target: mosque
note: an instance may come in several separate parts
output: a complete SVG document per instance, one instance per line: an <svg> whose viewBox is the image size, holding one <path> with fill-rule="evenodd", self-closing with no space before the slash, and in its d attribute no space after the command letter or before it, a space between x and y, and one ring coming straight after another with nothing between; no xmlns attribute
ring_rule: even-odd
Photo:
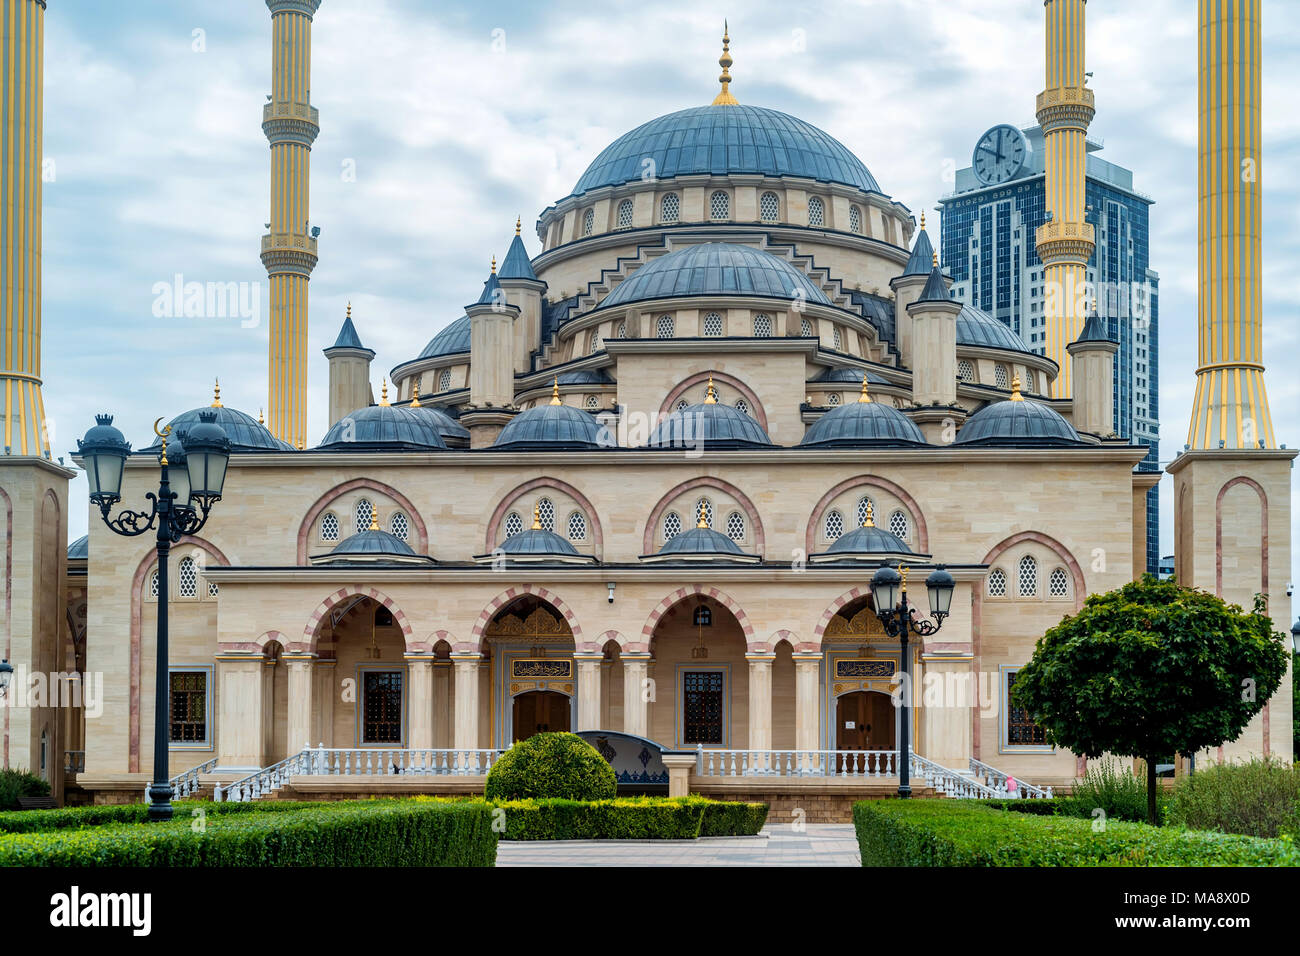
<svg viewBox="0 0 1300 956"><path fill-rule="evenodd" d="M901 718L889 695L904 662L916 681L908 733L927 784L942 793L1016 778L1040 787L1068 785L1086 761L1051 744L1007 694L1040 635L1094 593L1115 589L1144 571L1147 492L1162 475L1134 470L1147 449L1111 431L1114 343L1085 301L1058 301L1042 356L989 314L955 301L926 227L835 137L794 116L737 100L726 33L716 96L636 126L598 154L570 192L515 229L500 262L465 286L469 305L389 370L373 369L364 316L345 315L329 358L329 430L319 438L305 434L307 301L318 241L307 232L308 158L320 121L306 94L315 0L267 0L274 32L273 89L262 115L272 157L272 222L261 247L272 290L267 422L223 404L219 395L170 421L174 441L212 414L232 444L224 497L201 532L173 547L168 574L171 769L183 791L254 780L257 793L472 792L496 752L540 730L606 731L645 739L678 759L691 789L826 807L895 781ZM138 798L149 779L159 575L151 540L117 537L92 513L88 538L34 565L41 584L63 581L64 608L30 613L29 667L103 674L102 713L5 708L6 758L42 764L61 787L100 802ZM1259 299L1241 296L1232 320L1255 349L1217 356L1203 315L1203 408L1187 451L1174 462L1178 577L1248 606L1256 592L1285 607L1291 458L1273 443L1258 356ZM1046 0L1046 88L1038 98L1054 217L1037 237L1041 259L1059 277L1086 265L1094 240L1083 218L1083 141L1095 107L1083 70L1084 0ZM903 645L880 625L867 585L883 562L906 567L923 610L923 578L942 565L956 582L950 612L937 632ZM1203 759L1292 751L1290 679L1241 738ZM66 513L66 470L32 451L19 507L40 507L39 480ZM157 485L160 442L129 456L121 497L138 502ZM1244 273L1207 255L1203 310ZM1203 190L1203 207L1258 200L1240 185ZM1216 242L1229 227L1211 215L1201 221ZM41 0L12 0L38 18ZM1220 388L1237 373L1253 388Z"/></svg>

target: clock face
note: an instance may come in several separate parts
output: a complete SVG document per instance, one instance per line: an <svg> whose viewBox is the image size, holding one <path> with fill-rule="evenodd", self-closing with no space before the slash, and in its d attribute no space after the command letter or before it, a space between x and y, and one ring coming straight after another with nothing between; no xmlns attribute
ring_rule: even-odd
<svg viewBox="0 0 1300 956"><path fill-rule="evenodd" d="M990 129L977 143L973 155L973 169L979 181L985 185L993 185L1007 182L1020 172L1025 162L1027 149L1024 137L1015 126L1003 124Z"/></svg>

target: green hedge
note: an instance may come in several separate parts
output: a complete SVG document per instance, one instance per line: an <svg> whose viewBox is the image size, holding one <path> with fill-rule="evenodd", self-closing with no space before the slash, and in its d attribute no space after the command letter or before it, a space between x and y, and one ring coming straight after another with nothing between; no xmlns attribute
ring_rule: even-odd
<svg viewBox="0 0 1300 956"><path fill-rule="evenodd" d="M84 828L12 833L0 837L0 866L494 866L497 837L492 828L491 808L484 802L422 803L406 800L379 800L325 804L253 804L254 811L214 812L200 829L193 828L193 817L185 813L166 823L108 823Z"/></svg>
<svg viewBox="0 0 1300 956"><path fill-rule="evenodd" d="M43 779L27 771L6 768L0 770L0 810L12 810L18 808L20 797L48 797L51 791L49 783Z"/></svg>
<svg viewBox="0 0 1300 956"><path fill-rule="evenodd" d="M613 798L617 791L616 777L612 767L597 750L581 738L571 733L540 733L514 744L488 771L485 786L485 797L491 801L560 798L572 800L597 800Z"/></svg>
<svg viewBox="0 0 1300 956"><path fill-rule="evenodd" d="M112 823L146 823L149 805L142 802L122 805L103 805L40 810L0 812L0 833L39 832L100 826ZM297 810L309 806L330 806L335 804L282 801L246 802L235 803L192 800L173 802L174 818L192 822L195 809L206 815L216 814L223 815L252 812L269 813Z"/></svg>
<svg viewBox="0 0 1300 956"><path fill-rule="evenodd" d="M1189 866L1300 866L1300 852L1289 840L1268 840L1108 820L1104 830L1095 832L1091 820L1060 816L1041 816L956 801L939 800L869 801L854 804L854 819L863 866L1139 866L1162 865Z"/></svg>
<svg viewBox="0 0 1300 956"><path fill-rule="evenodd" d="M756 835L766 820L767 805L711 801L701 797L669 798L640 797L593 801L550 799L500 802L495 806L504 811L502 839L516 841L553 840L639 840L694 839L700 836Z"/></svg>

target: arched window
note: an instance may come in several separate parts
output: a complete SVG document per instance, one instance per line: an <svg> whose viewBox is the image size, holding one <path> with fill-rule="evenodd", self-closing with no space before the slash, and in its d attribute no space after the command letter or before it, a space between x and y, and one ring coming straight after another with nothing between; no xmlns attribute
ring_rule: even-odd
<svg viewBox="0 0 1300 956"><path fill-rule="evenodd" d="M1007 592L1007 575L1001 568L994 568L989 574L987 581L987 590L990 597L1004 597Z"/></svg>
<svg viewBox="0 0 1300 956"><path fill-rule="evenodd" d="M702 514L706 527L712 528L714 512L712 503L706 498L701 498L695 503L694 514L697 524Z"/></svg>
<svg viewBox="0 0 1300 956"><path fill-rule="evenodd" d="M756 337L769 337L773 335L772 318L766 314L761 313L754 315L753 326L753 335Z"/></svg>
<svg viewBox="0 0 1300 956"><path fill-rule="evenodd" d="M895 510L891 515L889 521L889 531L901 539L907 540L909 533L909 522L906 514L900 510Z"/></svg>
<svg viewBox="0 0 1300 956"><path fill-rule="evenodd" d="M674 318L670 315L661 315L656 322L656 334L657 338L664 339L674 337L675 332L674 327Z"/></svg>
<svg viewBox="0 0 1300 956"><path fill-rule="evenodd" d="M869 496L865 496L859 499L856 510L857 516L857 525L861 527L865 525L869 508L874 510L874 505Z"/></svg>
<svg viewBox="0 0 1300 956"><path fill-rule="evenodd" d="M779 200L777 195L773 192L766 192L761 196L760 203L760 217L763 222L774 223L778 221L779 217Z"/></svg>
<svg viewBox="0 0 1300 956"><path fill-rule="evenodd" d="M521 516L516 512L512 512L507 515L505 522L505 532L506 538L523 532L523 524Z"/></svg>
<svg viewBox="0 0 1300 956"><path fill-rule="evenodd" d="M452 375L450 369L443 369L439 375L439 391L445 391L450 390L452 383Z"/></svg>
<svg viewBox="0 0 1300 956"><path fill-rule="evenodd" d="M843 343L841 329L836 325L833 329L833 349L838 350L842 350Z"/></svg>
<svg viewBox="0 0 1300 956"><path fill-rule="evenodd" d="M725 220L729 218L729 197L728 193L722 190L717 190L710 195L710 217L714 220Z"/></svg>
<svg viewBox="0 0 1300 956"><path fill-rule="evenodd" d="M409 522L406 515L399 511L392 515L389 522L390 528L390 532L396 537L404 541L408 540L409 528Z"/></svg>
<svg viewBox="0 0 1300 956"><path fill-rule="evenodd" d="M627 325L625 320L621 320L618 325L617 330L617 337L620 339L627 339Z"/></svg>
<svg viewBox="0 0 1300 956"><path fill-rule="evenodd" d="M703 325L704 336L718 337L723 335L723 320L721 315L716 312L709 312L704 316Z"/></svg>
<svg viewBox="0 0 1300 956"><path fill-rule="evenodd" d="M196 597L198 590L197 566L193 558L185 557L180 561L178 571L178 596L183 597Z"/></svg>
<svg viewBox="0 0 1300 956"><path fill-rule="evenodd" d="M617 216L617 229L630 229L633 223L633 202L629 199L625 199L618 205Z"/></svg>
<svg viewBox="0 0 1300 956"><path fill-rule="evenodd" d="M684 410L689 407L689 403L687 400L683 399L677 403L676 409L680 411Z"/></svg>
<svg viewBox="0 0 1300 956"><path fill-rule="evenodd" d="M587 536L587 526L585 515L579 511L575 511L569 516L568 523L568 536L571 541L585 541Z"/></svg>
<svg viewBox="0 0 1300 956"><path fill-rule="evenodd" d="M861 211L859 207L855 205L851 205L849 211L849 230L854 233L862 233L861 222Z"/></svg>
<svg viewBox="0 0 1300 956"><path fill-rule="evenodd" d="M675 223L679 220L680 202L678 195L674 193L670 193L663 196L661 203L661 221L664 223Z"/></svg>
<svg viewBox="0 0 1300 956"><path fill-rule="evenodd" d="M809 198L808 207L808 226L820 227L824 225L824 205L822 200L818 197L813 197Z"/></svg>
<svg viewBox="0 0 1300 956"><path fill-rule="evenodd" d="M1018 594L1023 597L1034 597L1037 593L1037 561L1031 556L1026 555L1020 559L1018 570Z"/></svg>
<svg viewBox="0 0 1300 956"><path fill-rule="evenodd" d="M338 541L340 528L337 516L332 512L327 512L320 518L320 536L323 541Z"/></svg>
<svg viewBox="0 0 1300 956"><path fill-rule="evenodd" d="M599 406L599 401L597 395L588 395L585 400L585 407L589 410L596 410Z"/></svg>
<svg viewBox="0 0 1300 956"><path fill-rule="evenodd" d="M837 510L832 510L826 515L825 524L825 535L827 539L834 540L841 536L844 532L844 523L842 514Z"/></svg>
<svg viewBox="0 0 1300 956"><path fill-rule="evenodd" d="M553 502L548 498L542 497L537 503L539 521L543 530L554 531L555 515L555 510Z"/></svg>
<svg viewBox="0 0 1300 956"><path fill-rule="evenodd" d="M582 236L591 236L594 226L594 209L589 208L584 212L582 231Z"/></svg>
<svg viewBox="0 0 1300 956"><path fill-rule="evenodd" d="M664 517L663 530L665 540L671 539L682 532L682 525L680 516L674 512L670 512Z"/></svg>
<svg viewBox="0 0 1300 956"><path fill-rule="evenodd" d="M369 529L374 509L372 504L368 499L362 498L356 502L354 515L355 519L355 530L359 532Z"/></svg>
<svg viewBox="0 0 1300 956"><path fill-rule="evenodd" d="M737 400L735 404L736 409L744 414L749 415L749 407L746 401L742 398Z"/></svg>
<svg viewBox="0 0 1300 956"><path fill-rule="evenodd" d="M1068 577L1066 571L1062 568L1057 568L1053 569L1049 576L1049 595L1055 597L1064 597L1068 595L1069 591Z"/></svg>
<svg viewBox="0 0 1300 956"><path fill-rule="evenodd" d="M837 393L831 393L828 397L828 405L832 407L840 405L840 395Z"/></svg>
<svg viewBox="0 0 1300 956"><path fill-rule="evenodd" d="M974 369L972 363L966 359L960 359L957 365L957 373L958 379L964 382L973 382L975 379Z"/></svg>
<svg viewBox="0 0 1300 956"><path fill-rule="evenodd" d="M995 366L995 384L998 389L1007 389L1010 385L1006 368L1002 364Z"/></svg>
<svg viewBox="0 0 1300 956"><path fill-rule="evenodd" d="M801 318L801 336L806 337L812 337L815 335L811 321L807 318Z"/></svg>
<svg viewBox="0 0 1300 956"><path fill-rule="evenodd" d="M1035 371L1026 368L1026 375L1025 390L1031 393L1037 393L1036 378Z"/></svg>
<svg viewBox="0 0 1300 956"><path fill-rule="evenodd" d="M158 570L154 569L150 574L149 587L149 597L156 599L159 597L159 577Z"/></svg>
<svg viewBox="0 0 1300 956"><path fill-rule="evenodd" d="M594 331L591 335L589 350L589 352L593 354L599 351L602 344L600 335L598 331Z"/></svg>
<svg viewBox="0 0 1300 956"><path fill-rule="evenodd" d="M726 532L728 537L734 541L739 541L743 539L745 534L745 518L740 512L734 511L728 515L726 526Z"/></svg>

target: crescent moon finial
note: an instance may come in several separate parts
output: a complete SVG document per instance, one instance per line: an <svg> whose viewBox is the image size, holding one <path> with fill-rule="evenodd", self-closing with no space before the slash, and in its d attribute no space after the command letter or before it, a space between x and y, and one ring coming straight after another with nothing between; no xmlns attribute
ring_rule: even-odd
<svg viewBox="0 0 1300 956"><path fill-rule="evenodd" d="M166 426L162 431L158 430L158 425L164 418L160 416L153 424L153 431L158 437L165 438L170 434L170 425Z"/></svg>

